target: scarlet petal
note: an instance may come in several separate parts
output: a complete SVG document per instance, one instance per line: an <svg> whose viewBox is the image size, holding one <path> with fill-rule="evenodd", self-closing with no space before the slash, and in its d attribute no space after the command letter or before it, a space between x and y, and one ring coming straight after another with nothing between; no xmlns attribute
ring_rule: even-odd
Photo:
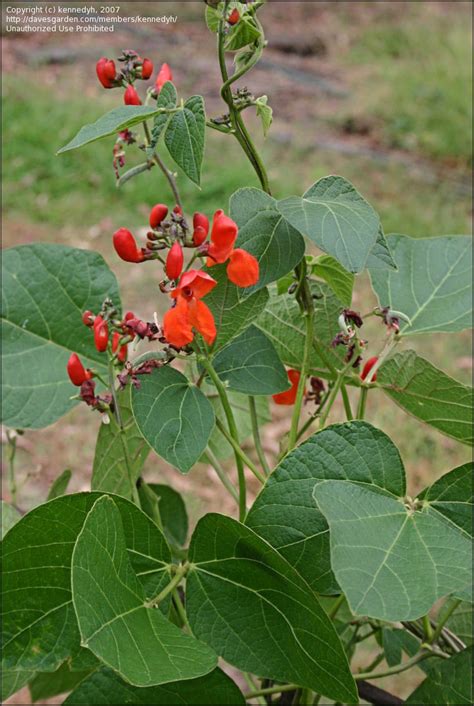
<svg viewBox="0 0 474 706"><path fill-rule="evenodd" d="M168 64L164 63L161 68L157 76L155 83L155 88L158 93L167 81L172 81L173 79L171 70Z"/></svg>
<svg viewBox="0 0 474 706"><path fill-rule="evenodd" d="M141 105L142 103L140 98L136 90L133 85L128 85L124 93L124 103L127 105Z"/></svg>
<svg viewBox="0 0 474 706"><path fill-rule="evenodd" d="M214 318L212 313L205 303L194 298L189 304L189 318L192 325L203 337L206 342L210 345L214 342L217 333L216 330Z"/></svg>
<svg viewBox="0 0 474 706"><path fill-rule="evenodd" d="M190 291L192 297L199 299L203 298L207 294L217 285L217 281L209 275L201 270L189 270L181 276L177 290L173 293L175 297L181 294L182 290L186 289Z"/></svg>
<svg viewBox="0 0 474 706"><path fill-rule="evenodd" d="M248 287L257 283L259 278L259 264L255 257L243 249L234 249L230 256L230 261L227 267L227 274L230 281L240 287Z"/></svg>
<svg viewBox="0 0 474 706"><path fill-rule="evenodd" d="M367 378L371 370L378 360L377 356L369 358L366 362L360 375L360 379L364 380ZM377 373L375 373L372 378L371 382L375 382L377 378Z"/></svg>
<svg viewBox="0 0 474 706"><path fill-rule="evenodd" d="M292 369L287 371L288 378L292 385L290 389L281 393L276 394L272 396L273 400L276 404L283 405L293 405L296 399L299 382L301 375L299 371Z"/></svg>
<svg viewBox="0 0 474 706"><path fill-rule="evenodd" d="M115 232L113 236L113 244L116 251L120 258L128 262L138 263L144 261L144 255L141 249L139 249L132 233L128 230L124 228L121 228Z"/></svg>
<svg viewBox="0 0 474 706"><path fill-rule="evenodd" d="M165 337L170 344L180 348L193 341L193 337L192 326L190 321L189 308L187 301L183 299L179 299L177 305L166 313L163 320L163 328Z"/></svg>
<svg viewBox="0 0 474 706"><path fill-rule="evenodd" d="M214 216L211 234L209 252L210 259L214 260L213 264L225 262L229 257L232 251L238 232L238 225L221 211L217 211Z"/></svg>

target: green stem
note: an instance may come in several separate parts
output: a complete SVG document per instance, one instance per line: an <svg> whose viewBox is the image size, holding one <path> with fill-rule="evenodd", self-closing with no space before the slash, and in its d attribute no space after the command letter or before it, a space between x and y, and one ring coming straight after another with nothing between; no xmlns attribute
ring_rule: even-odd
<svg viewBox="0 0 474 706"><path fill-rule="evenodd" d="M122 448L130 487L134 503L140 508L140 500L129 456L127 444L124 437L125 433L117 392L115 386L114 370L113 361L109 360L108 368L109 380L109 385L113 400L115 419L118 429L118 434Z"/></svg>
<svg viewBox="0 0 474 706"><path fill-rule="evenodd" d="M341 385L341 392L347 421L352 421L354 417L352 411L348 394L347 389L343 382Z"/></svg>
<svg viewBox="0 0 474 706"><path fill-rule="evenodd" d="M426 642L431 643L433 642L433 638L434 634L429 615L425 615L422 620L423 624L424 634Z"/></svg>
<svg viewBox="0 0 474 706"><path fill-rule="evenodd" d="M283 693L286 692L296 690L299 688L297 684L284 684L260 689L244 694L244 699L248 700L255 697L262 696L269 694Z"/></svg>
<svg viewBox="0 0 474 706"><path fill-rule="evenodd" d="M366 407L368 392L368 387L361 387L359 400L357 412L357 419L363 420L365 416Z"/></svg>
<svg viewBox="0 0 474 706"><path fill-rule="evenodd" d="M233 449L235 453L263 485L266 481L266 478L257 468L251 459L247 456L238 443L226 429L220 420L216 418L216 425Z"/></svg>
<svg viewBox="0 0 474 706"><path fill-rule="evenodd" d="M455 600L450 607L446 612L442 619L437 625L432 635L430 642L436 642L440 636L442 632L445 625L453 613L463 601L459 600Z"/></svg>
<svg viewBox="0 0 474 706"><path fill-rule="evenodd" d="M392 667L380 672L363 672L353 675L354 679L357 681L378 679L405 671L413 667L420 662L432 656L439 656L431 652L420 652L420 653L407 661L403 664Z"/></svg>
<svg viewBox="0 0 474 706"><path fill-rule="evenodd" d="M328 616L332 619L336 618L337 613L344 602L345 598L345 594L341 594L336 600L330 611L328 612Z"/></svg>
<svg viewBox="0 0 474 706"><path fill-rule="evenodd" d="M178 614L183 624L187 629L190 634L193 634L187 617L186 611L180 596L177 588L175 587L172 591L172 596L175 607Z"/></svg>
<svg viewBox="0 0 474 706"><path fill-rule="evenodd" d="M253 396L249 396L249 406L252 429L255 447L259 460L266 475L269 475L271 471L267 462L261 441L257 411L255 397Z"/></svg>
<svg viewBox="0 0 474 706"><path fill-rule="evenodd" d="M217 390L226 418L229 429L229 439L234 451L235 460L238 474L239 498L239 520L243 522L246 515L246 483L243 462L240 451L238 432L235 420L225 388L209 360L201 354L199 359L209 375ZM217 424L223 433L227 430L221 428L219 420L216 419Z"/></svg>
<svg viewBox="0 0 474 706"><path fill-rule="evenodd" d="M225 471L221 465L219 461L209 447L206 448L205 455L210 464L215 471L219 479L237 503L239 505L239 494L229 479Z"/></svg>
<svg viewBox="0 0 474 706"><path fill-rule="evenodd" d="M320 428L324 427L332 407L336 399L342 384L345 376L348 371L352 366L353 363L352 360L345 365L343 369L339 372L332 390L327 404L323 414L320 420ZM354 352L354 355L358 355L358 354Z"/></svg>
<svg viewBox="0 0 474 706"><path fill-rule="evenodd" d="M179 191L177 185L176 180L173 173L168 169L156 151L154 151L152 159L162 172L167 180L174 197L176 204L182 208L182 204ZM146 122L143 123L146 140L149 146L151 142L151 137L148 125Z"/></svg>
<svg viewBox="0 0 474 706"><path fill-rule="evenodd" d="M7 430L6 434L8 446L8 486L12 505L16 505L17 495L17 488L15 476L15 459L17 447L17 433Z"/></svg>
<svg viewBox="0 0 474 706"><path fill-rule="evenodd" d="M374 659L367 668L367 673L371 672L383 661L385 656L384 652L380 652Z"/></svg>
<svg viewBox="0 0 474 706"><path fill-rule="evenodd" d="M151 507L152 518L155 522L161 531L163 531L163 525L161 515L159 508L159 498L142 478L140 480L140 488L145 492L148 497L149 502Z"/></svg>
<svg viewBox="0 0 474 706"><path fill-rule="evenodd" d="M170 593L177 587L187 572L189 568L189 564L185 563L177 567L174 577L170 581L158 595L149 601L146 605L148 607L155 607Z"/></svg>
<svg viewBox="0 0 474 706"><path fill-rule="evenodd" d="M249 673L243 672L242 675L245 680L247 684L252 690L256 690L257 688L257 684L253 678ZM257 701L258 705L265 706L266 703L264 698L262 697L255 697Z"/></svg>
<svg viewBox="0 0 474 706"><path fill-rule="evenodd" d="M330 389L328 389L321 403L317 409L308 419L299 430L297 439L299 440L317 418L321 416L321 414L325 407L329 398L330 393Z"/></svg>

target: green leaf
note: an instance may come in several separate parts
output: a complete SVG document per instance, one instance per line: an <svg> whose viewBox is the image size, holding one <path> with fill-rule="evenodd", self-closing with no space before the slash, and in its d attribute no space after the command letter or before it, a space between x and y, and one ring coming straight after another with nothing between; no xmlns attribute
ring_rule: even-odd
<svg viewBox="0 0 474 706"><path fill-rule="evenodd" d="M170 113L158 113L154 118L153 127L151 131L151 139L149 147L147 149L147 155L152 156L162 134L170 119ZM168 110L176 108L177 102L177 94L176 89L173 83L168 80L161 89L157 100L156 107Z"/></svg>
<svg viewBox="0 0 474 706"><path fill-rule="evenodd" d="M69 398L77 392L69 380L66 370L67 362L72 352L78 353L85 366L104 371L105 359L95 348L91 331L82 324L82 312L87 309L98 312L105 297L110 297L116 306L121 307L116 279L99 253L51 244L33 244L6 249L3 254L2 276L3 402L3 423L14 428L41 428L53 423L77 403Z"/></svg>
<svg viewBox="0 0 474 706"><path fill-rule="evenodd" d="M473 441L472 426L472 411L473 405L472 388L466 386L450 377L412 350L408 350L393 356L382 365L377 374L377 382L392 399L407 412L443 433L465 444L472 445Z"/></svg>
<svg viewBox="0 0 474 706"><path fill-rule="evenodd" d="M268 104L268 97L264 95L256 99L255 103L256 107L256 112L257 116L261 119L264 137L266 137L271 126L273 119L273 112L272 108Z"/></svg>
<svg viewBox="0 0 474 706"><path fill-rule="evenodd" d="M419 495L419 499L429 503L432 509L437 511L469 536L473 537L473 463L467 463L440 477L431 487L426 489Z"/></svg>
<svg viewBox="0 0 474 706"><path fill-rule="evenodd" d="M132 413L129 387L123 392L118 395L124 431L120 432L116 425L108 424L101 424L96 444L91 485L92 490L115 493L131 500L132 496L128 467L129 462L131 471L132 481L136 483L150 450L148 445L140 433ZM127 450L128 462L126 457L122 439Z"/></svg>
<svg viewBox="0 0 474 706"><path fill-rule="evenodd" d="M80 645L80 638L72 604L70 571L72 550L78 534L93 503L101 496L97 493L80 493L60 497L36 508L22 518L8 533L3 542L3 571L2 592L4 642L3 653L5 669L55 671L67 657L76 655ZM165 569L171 558L165 539L153 522L133 504L117 496L115 500L124 524L127 547L134 569L139 575L148 596L153 596L168 579Z"/></svg>
<svg viewBox="0 0 474 706"><path fill-rule="evenodd" d="M472 659L473 651L472 647L455 655L449 659L437 661L436 668L406 700L405 704L415 704L446 705L451 704L458 706L465 704L472 705Z"/></svg>
<svg viewBox="0 0 474 706"><path fill-rule="evenodd" d="M165 366L154 370L151 375L143 376L140 388L132 390L132 406L137 425L142 435L153 449L166 460L184 473L188 472L200 457L206 446L215 423L214 413L211 405L199 388L194 385L181 373L169 366Z"/></svg>
<svg viewBox="0 0 474 706"><path fill-rule="evenodd" d="M203 97L195 95L189 98L185 103L183 109L172 115L165 133L165 144L173 160L181 167L188 178L199 186L200 184L201 170L204 151L206 118Z"/></svg>
<svg viewBox="0 0 474 706"><path fill-rule="evenodd" d="M373 287L382 307L387 306L408 316L411 323L401 321L400 334L405 335L432 332L456 332L471 327L472 283L471 237L452 236L418 239L411 238L403 235L388 235L387 240L399 271L386 272L371 268L370 273Z"/></svg>
<svg viewBox="0 0 474 706"><path fill-rule="evenodd" d="M217 265L208 270L209 274L219 282L210 293L206 295L205 302L210 309L214 317L217 330L217 336L214 346L214 351L227 343L253 323L258 316L264 309L268 299L268 293L265 288L249 296L244 296L245 291L230 282L226 274L226 265Z"/></svg>
<svg viewBox="0 0 474 706"><path fill-rule="evenodd" d="M155 116L158 112L157 107L147 106L135 106L125 105L114 109L99 118L96 122L83 126L72 140L59 150L56 154L59 154L76 149L90 143L124 130Z"/></svg>
<svg viewBox="0 0 474 706"><path fill-rule="evenodd" d="M53 482L48 493L47 500L52 500L56 498L65 494L70 481L72 476L71 469L65 469Z"/></svg>
<svg viewBox="0 0 474 706"><path fill-rule="evenodd" d="M200 520L192 537L189 552L191 570L188 575L186 592L188 617L195 635L213 647L222 658L239 669L278 681L294 682L345 703L357 703L357 693L342 646L330 620L307 584L281 556L251 530L231 518L215 514L209 514Z"/></svg>
<svg viewBox="0 0 474 706"><path fill-rule="evenodd" d="M353 612L358 615L365 615L387 621L414 620L426 614L436 600L452 592L465 594L466 587L471 581L471 544L467 536L428 505L420 509L407 508L400 497L384 495L371 489L347 481L325 480L314 486L314 497L329 526L332 568Z"/></svg>
<svg viewBox="0 0 474 706"><path fill-rule="evenodd" d="M186 508L183 499L179 493L169 486L161 484L150 483L146 485L155 494L158 505L165 536L176 545L184 546L186 542L188 531L188 518ZM143 486L139 486L139 493L141 504L143 511L151 517L153 517L149 496L144 491Z"/></svg>
<svg viewBox="0 0 474 706"><path fill-rule="evenodd" d="M375 270L383 270L398 269L389 247L381 224L379 230L375 244L369 254L366 264L366 266L370 271Z"/></svg>
<svg viewBox="0 0 474 706"><path fill-rule="evenodd" d="M35 671L23 671L2 669L0 682L1 686L1 697L2 703L8 699L12 695L28 684L28 683L35 675Z"/></svg>
<svg viewBox="0 0 474 706"><path fill-rule="evenodd" d="M210 672L216 665L217 659L214 653L203 644L183 632L164 617L162 613L147 603L144 589L127 556L124 530L119 511L111 497L105 496L98 499L90 511L75 544L72 559L72 583L73 601L81 635L81 643L93 652L103 663L116 671L128 682L136 686L151 686L177 680L194 678Z"/></svg>
<svg viewBox="0 0 474 706"><path fill-rule="evenodd" d="M284 294L278 295L276 288L270 288L270 300L264 311L255 322L256 326L261 329L272 342L282 362L289 367L297 369L301 368L306 336L306 328L304 319L294 295ZM325 358L330 360L334 365L339 366L345 351L331 347L331 342L339 330L338 319L343 307L329 286L322 283L313 282L311 287L315 301L315 317L314 322L315 336L325 350ZM325 363L312 349L310 359L311 368L326 367Z"/></svg>
<svg viewBox="0 0 474 706"><path fill-rule="evenodd" d="M328 255L321 255L314 259L310 268L311 274L322 279L327 283L344 306L350 307L352 300L352 295L355 278L354 275L348 272L342 267L336 259Z"/></svg>
<svg viewBox="0 0 474 706"><path fill-rule="evenodd" d="M468 646L472 645L474 640L473 631L473 605L467 601L462 601L448 619L446 623L447 627ZM438 615L438 621L443 620L446 612L452 608L453 602L458 602L457 599L449 598L442 607Z"/></svg>
<svg viewBox="0 0 474 706"><path fill-rule="evenodd" d="M249 14L243 14L242 9L240 12L241 16L237 24L232 27L225 43L225 49L228 51L236 51L248 45L256 42L260 38L261 33L255 22L254 18ZM245 5L242 6L245 12Z"/></svg>
<svg viewBox="0 0 474 706"><path fill-rule="evenodd" d="M229 391L228 395L236 423L239 441L243 442L252 435L252 429L249 411L249 402L247 396L236 392ZM233 450L231 446L222 434L216 427L212 433L208 443L210 449L219 460L225 460L234 454ZM258 396L255 401L257 409L257 415L260 429L264 425L271 421L268 400L266 397ZM210 401L213 406L215 415L225 424L226 418L219 397L215 395L215 388L204 383L201 388L205 392L215 396Z"/></svg>
<svg viewBox="0 0 474 706"><path fill-rule="evenodd" d="M21 518L21 514L16 508L2 500L0 502L1 524L1 539L3 539L6 534Z"/></svg>
<svg viewBox="0 0 474 706"><path fill-rule="evenodd" d="M65 662L53 673L38 673L30 683L29 686L32 702L36 702L51 698L59 694L63 694L72 690L86 678L92 670L82 671L71 670L69 662Z"/></svg>
<svg viewBox="0 0 474 706"><path fill-rule="evenodd" d="M295 228L308 237L322 250L336 258L347 271L357 273L364 269L369 255L375 244L378 236L380 223L378 215L357 191L351 183L339 176L329 176L319 180L301 197L291 197L278 202L278 207L284 218Z"/></svg>
<svg viewBox="0 0 474 706"><path fill-rule="evenodd" d="M64 702L64 706L99 706L113 704L133 704L137 706L225 706L229 705L244 706L245 702L241 692L231 679L218 668L203 677L181 681L170 682L161 686L156 686L145 688L137 688L127 683L111 670L105 668L87 678Z"/></svg>
<svg viewBox="0 0 474 706"><path fill-rule="evenodd" d="M329 534L327 522L315 505L312 494L315 483L323 479L349 479L381 489L385 488L397 495L403 495L405 491L405 481L403 465L396 447L384 433L365 422L358 421L332 426L315 434L287 455L270 476L247 515L246 524L273 546L300 574L318 594L340 592L331 569L329 547Z"/></svg>
<svg viewBox="0 0 474 706"><path fill-rule="evenodd" d="M252 325L218 352L213 359L213 367L222 381L226 383L229 389L249 395L269 395L289 389L288 376L273 345L263 332Z"/></svg>
<svg viewBox="0 0 474 706"><path fill-rule="evenodd" d="M260 268L260 274L259 283L246 291L254 291L280 278L294 268L302 259L305 249L305 243L300 233L287 223L277 209L277 201L259 189L253 188L242 188L233 194L230 199L230 215L240 228L236 245L245 249L257 258Z"/></svg>
<svg viewBox="0 0 474 706"><path fill-rule="evenodd" d="M206 5L205 14L206 25L211 32L217 33L219 28L219 23L221 14L218 9L210 6L211 5Z"/></svg>

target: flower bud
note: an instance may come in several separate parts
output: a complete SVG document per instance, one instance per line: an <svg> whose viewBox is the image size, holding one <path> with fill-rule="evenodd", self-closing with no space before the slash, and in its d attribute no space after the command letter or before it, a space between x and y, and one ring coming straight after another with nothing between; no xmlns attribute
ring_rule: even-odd
<svg viewBox="0 0 474 706"><path fill-rule="evenodd" d="M196 247L200 246L206 240L207 234L206 230L202 227L198 226L194 228L193 237L193 242Z"/></svg>
<svg viewBox="0 0 474 706"><path fill-rule="evenodd" d="M183 209L177 203L173 209L173 213L174 213L181 216L183 215Z"/></svg>
<svg viewBox="0 0 474 706"><path fill-rule="evenodd" d="M228 23L232 26L236 24L237 24L240 19L240 14L237 8L234 8L231 12L228 18Z"/></svg>
<svg viewBox="0 0 474 706"><path fill-rule="evenodd" d="M200 227L205 231L206 237L209 231L209 220L205 214L199 212L195 212L193 218L193 225L194 229Z"/></svg>
<svg viewBox="0 0 474 706"><path fill-rule="evenodd" d="M164 63L161 68L156 78L155 85L155 89L157 93L159 93L164 84L169 81L173 80L171 69L167 63Z"/></svg>
<svg viewBox="0 0 474 706"><path fill-rule="evenodd" d="M86 326L91 327L93 326L94 318L95 318L93 312L89 310L87 310L83 312L82 317L82 321Z"/></svg>
<svg viewBox="0 0 474 706"><path fill-rule="evenodd" d="M139 96L134 86L129 84L126 89L124 95L124 101L125 105L140 105L142 104Z"/></svg>
<svg viewBox="0 0 474 706"><path fill-rule="evenodd" d="M100 315L95 318L93 326L94 336L94 341L96 348L99 352L104 352L107 348L109 337L108 326L107 324Z"/></svg>
<svg viewBox="0 0 474 706"><path fill-rule="evenodd" d="M170 280L174 280L178 279L182 271L184 259L183 255L183 251L179 242L175 242L170 249L167 256L165 269L167 275Z"/></svg>
<svg viewBox="0 0 474 706"><path fill-rule="evenodd" d="M117 360L122 363L126 361L127 357L128 348L127 344L124 344L119 347L119 343L122 335L118 332L114 332L112 336L112 352L117 354Z"/></svg>
<svg viewBox="0 0 474 706"><path fill-rule="evenodd" d="M143 61L142 66L141 77L144 81L145 80L149 79L153 72L153 64L151 60L147 58L144 58Z"/></svg>
<svg viewBox="0 0 474 706"><path fill-rule="evenodd" d="M69 377L71 381L75 386L80 387L86 380L90 380L92 378L92 374L90 370L86 370L83 365L79 357L76 353L72 353L70 357L67 364L67 370Z"/></svg>
<svg viewBox="0 0 474 706"><path fill-rule="evenodd" d="M370 372L379 359L375 356L368 359L364 365L363 369L360 375L361 380L365 380L369 375ZM372 376L371 382L375 382L377 378L377 372Z"/></svg>
<svg viewBox="0 0 474 706"><path fill-rule="evenodd" d="M109 59L105 57L101 57L96 64L96 70L97 76L99 80L103 87L108 89L112 88L116 85L115 83L116 69L114 61Z"/></svg>
<svg viewBox="0 0 474 706"><path fill-rule="evenodd" d="M120 258L127 262L138 263L144 261L144 254L142 250L138 248L137 244L134 237L130 231L124 228L121 228L115 232L113 236L113 244L116 251Z"/></svg>
<svg viewBox="0 0 474 706"><path fill-rule="evenodd" d="M166 217L168 213L168 207L163 204L156 204L152 209L149 216L149 222L152 229L158 228L162 222Z"/></svg>

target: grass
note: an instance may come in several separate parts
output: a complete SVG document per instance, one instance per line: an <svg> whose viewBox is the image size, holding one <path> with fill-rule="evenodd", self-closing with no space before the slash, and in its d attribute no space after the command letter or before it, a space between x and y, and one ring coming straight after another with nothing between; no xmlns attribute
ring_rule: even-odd
<svg viewBox="0 0 474 706"><path fill-rule="evenodd" d="M375 27L372 25L362 33L348 57L350 63L371 68L364 85L358 84L365 99L362 104L364 112L377 117L382 125L381 132L391 146L420 151L430 157L469 164L472 158L472 61L470 15L467 4L460 2L448 15L425 8L432 3L409 3L406 10Z"/></svg>

